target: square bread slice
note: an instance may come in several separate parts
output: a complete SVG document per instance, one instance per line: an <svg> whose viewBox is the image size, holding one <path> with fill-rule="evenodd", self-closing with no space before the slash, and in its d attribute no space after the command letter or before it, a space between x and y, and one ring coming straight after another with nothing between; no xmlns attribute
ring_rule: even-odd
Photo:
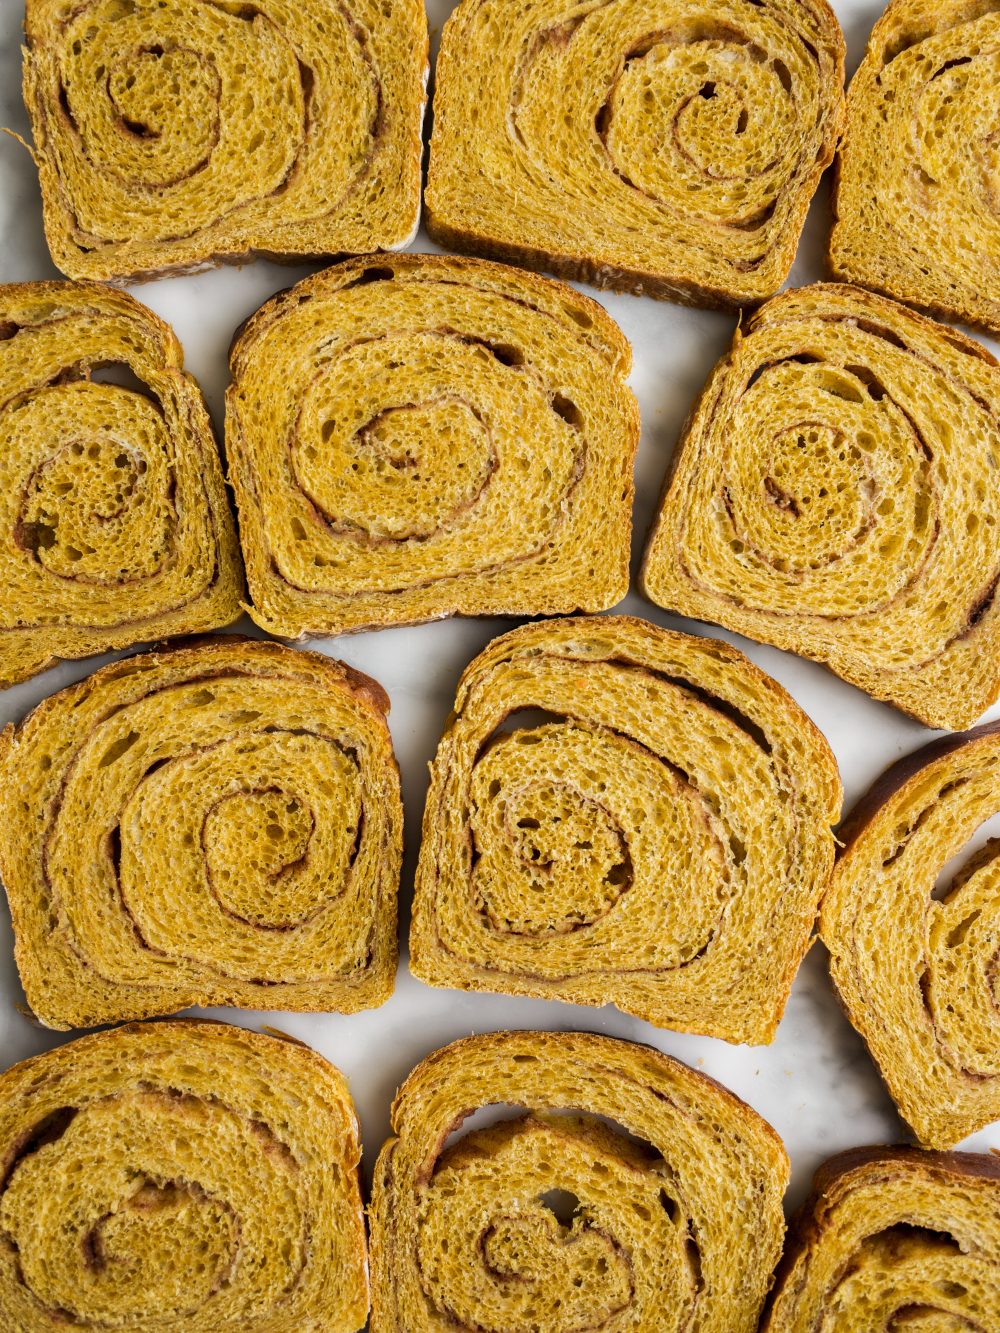
<svg viewBox="0 0 1000 1333"><path fill-rule="evenodd" d="M555 272L562 277L698 305L733 307L760 301L778 291L790 268L811 198L835 151L843 121L844 40L827 0L630 0L582 7L567 0L462 0L445 25L435 76L434 120L426 195L428 230L440 244Z"/></svg>
<svg viewBox="0 0 1000 1333"><path fill-rule="evenodd" d="M843 846L821 914L820 933L830 955L830 972L847 1017L862 1036L902 1116L924 1146L947 1149L1000 1118L1000 1012L997 1005L997 935L1000 928L1000 840L976 838L987 821L1000 812L1000 720L939 739L909 755L881 775L838 832Z"/></svg>
<svg viewBox="0 0 1000 1333"><path fill-rule="evenodd" d="M1000 1163L993 1154L926 1152L908 1146L875 1146L852 1149L825 1162L816 1173L810 1195L792 1224L759 1333L803 1333L821 1330L839 1333L993 1333L1000 1325Z"/></svg>
<svg viewBox="0 0 1000 1333"><path fill-rule="evenodd" d="M683 430L639 578L645 594L659 606L819 661L853 684L936 728L966 727L995 701L1000 683L1000 513L1000 368L983 346L892 301L854 287L818 284L779 295L736 330L731 348L714 369Z"/></svg>
<svg viewBox="0 0 1000 1333"><path fill-rule="evenodd" d="M414 254L348 261L304 280L266 303L237 336L231 352L232 383L227 394L226 442L255 619L267 631L287 639L419 622L454 614L526 615L607 609L628 591L633 462L639 431L637 403L626 383L632 352L623 334L598 304L565 285L486 261Z"/></svg>
<svg viewBox="0 0 1000 1333"><path fill-rule="evenodd" d="M243 583L239 549L211 423L198 384L183 369L183 349L169 326L131 296L94 283L40 282L0 286L0 689L23 680L63 659L75 659L164 637L203 632L230 624L240 615Z"/></svg>
<svg viewBox="0 0 1000 1333"><path fill-rule="evenodd" d="M23 84L43 196L46 235L54 262L66 275L106 280L145 279L263 253L285 259L396 249L412 240L420 213L421 137L429 45L422 0L255 0L251 3L216 3L212 0L26 0Z"/></svg>
<svg viewBox="0 0 1000 1333"><path fill-rule="evenodd" d="M864 58L848 89L847 123L838 158L829 262L835 275L925 309L935 315L976 325L1000 335L1000 163L996 133L1000 15L996 5L978 0L893 0L872 30Z"/></svg>
<svg viewBox="0 0 1000 1333"><path fill-rule="evenodd" d="M786 692L735 649L721 642L668 632L637 618L614 616L539 622L498 637L467 667L431 769L410 934L410 969L429 985L618 1007L659 1026L761 1045L773 1038L830 878L841 791L835 759L822 736Z"/></svg>
<svg viewBox="0 0 1000 1333"><path fill-rule="evenodd" d="M323 655L231 635L159 648L110 665L46 700L20 723L0 731L0 871L10 904L18 969L30 1007L42 1023L58 1030L171 1013L193 1005L349 1013L381 1004L393 991L397 959L396 908L402 838L399 780L386 719L389 698L373 680Z"/></svg>
<svg viewBox="0 0 1000 1333"><path fill-rule="evenodd" d="M371 1333L484 1333L488 1330L561 1333L754 1333L785 1231L782 1198L790 1167L779 1136L757 1113L718 1083L647 1046L588 1033L512 1031L465 1038L428 1055L406 1080L392 1106L392 1132L375 1165L371 1208L372 1302Z"/></svg>
<svg viewBox="0 0 1000 1333"><path fill-rule="evenodd" d="M322 1057L293 1038L257 1033L220 1023L190 1020L131 1025L86 1036L14 1065L0 1076L0 1327L7 1333L154 1329L179 1333L319 1333L356 1333L368 1311L367 1253L359 1176L359 1124L346 1079Z"/></svg>

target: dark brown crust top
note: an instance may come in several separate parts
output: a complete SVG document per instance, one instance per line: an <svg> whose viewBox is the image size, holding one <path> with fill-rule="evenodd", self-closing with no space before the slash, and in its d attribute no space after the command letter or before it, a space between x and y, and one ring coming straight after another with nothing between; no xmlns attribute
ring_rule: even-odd
<svg viewBox="0 0 1000 1333"><path fill-rule="evenodd" d="M165 641L106 665L91 674L42 700L15 724L9 724L5 730L10 737L18 735L31 721L40 721L68 695L89 691L94 687L142 668L144 663L156 663L189 655L195 657L205 652L231 648L243 648L253 657L257 656L290 662L299 656L306 659L310 667L327 675L334 686L345 689L365 703L385 721L390 711L390 697L379 683L359 670L319 652L307 649L294 649L274 641L257 639L241 633L196 635Z"/></svg>
<svg viewBox="0 0 1000 1333"><path fill-rule="evenodd" d="M348 275L368 269L439 271L443 273L457 270L475 274L490 274L507 283L519 281L538 288L585 310L601 333L603 340L614 348L621 361L621 375L628 374L631 360L631 346L623 333L599 302L553 279L536 274L529 274L489 259L415 252L376 252L336 262L275 293L237 327L232 337L228 354L230 369L235 378L239 369L238 359L248 345L255 341L268 326L281 316L284 306L297 304L318 289L342 290L351 285Z"/></svg>
<svg viewBox="0 0 1000 1333"><path fill-rule="evenodd" d="M768 1137L782 1157L787 1156L783 1141L777 1131L750 1105L716 1079L661 1051L651 1044L631 1039L626 1040L583 1029L563 1029L556 1031L529 1029L502 1029L494 1032L461 1037L429 1053L411 1072L398 1090L392 1106L392 1134L383 1144L382 1152L393 1143L399 1132L397 1113L400 1103L408 1094L410 1086L423 1072L425 1067L468 1048L481 1052L495 1046L502 1046L510 1039L537 1039L557 1046L578 1041L593 1047L596 1053L611 1051L627 1054L637 1048L667 1070L708 1086L738 1113L747 1117Z"/></svg>

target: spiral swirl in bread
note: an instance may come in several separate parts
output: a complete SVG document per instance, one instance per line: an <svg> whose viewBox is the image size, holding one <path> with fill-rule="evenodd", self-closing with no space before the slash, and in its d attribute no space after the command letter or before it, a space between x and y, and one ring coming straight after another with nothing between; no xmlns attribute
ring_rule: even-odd
<svg viewBox="0 0 1000 1333"><path fill-rule="evenodd" d="M995 838L977 849L969 845L979 826L1000 810L1000 723L994 722L966 733L933 742L886 772L856 809L841 835L846 845L822 908L821 935L831 954L831 972L849 1018L863 1036L901 1113L924 1145L947 1148L1000 1116L1000 844ZM935 889L946 865L951 872L943 893ZM961 857L957 870L948 864Z"/></svg>
<svg viewBox="0 0 1000 1333"><path fill-rule="evenodd" d="M368 1310L364 1222L358 1180L360 1153L357 1119L346 1082L336 1069L301 1044L206 1021L133 1025L80 1039L14 1066L0 1076L0 1324L7 1333L58 1333L115 1329L170 1333L356 1333Z"/></svg>
<svg viewBox="0 0 1000 1333"><path fill-rule="evenodd" d="M232 350L226 436L255 620L281 638L330 634L462 614L532 614L609 608L627 592L633 461L639 431L636 401L624 382L632 360L628 342L600 306L561 284L484 261L415 254L350 261L311 277L269 301L240 333Z"/></svg>
<svg viewBox="0 0 1000 1333"><path fill-rule="evenodd" d="M993 0L892 0L872 31L865 56L849 88L847 125L838 161L834 227L830 238L830 258L835 275L937 313L1000 333L1000 96L1000 11Z"/></svg>
<svg viewBox="0 0 1000 1333"><path fill-rule="evenodd" d="M599 1006L610 1003L659 1025L714 1035L735 1042L771 1041L831 873L841 790L835 762L823 738L785 692L728 644L667 632L635 618L609 617L548 622L522 627L496 640L467 668L432 768L417 875L410 952L414 974L433 985L546 997Z"/></svg>
<svg viewBox="0 0 1000 1333"><path fill-rule="evenodd" d="M837 145L843 117L844 43L827 0L600 0L580 6L564 0L531 0L513 7L502 0L463 0L446 23L436 70L435 111L426 199L429 231L442 244L555 271L561 276L698 304L733 306L763 299L778 290L790 267L811 196Z"/></svg>
<svg viewBox="0 0 1000 1333"><path fill-rule="evenodd" d="M779 1137L755 1112L718 1084L650 1048L582 1033L511 1032L465 1039L431 1055L411 1074L392 1106L393 1136L383 1148L376 1167L371 1212L373 1333L505 1333L652 1330L662 1333L753 1333L784 1234L781 1197L789 1172ZM504 1102L520 1114L447 1143L465 1119L479 1109Z"/></svg>
<svg viewBox="0 0 1000 1333"><path fill-rule="evenodd" d="M53 1027L83 1026L171 1012L194 1004L350 1012L381 1003L393 990L396 957L396 909L402 830L398 777L386 721L388 700L376 682L324 656L222 636L190 647L169 648L116 663L47 700L18 726L0 734L0 864L14 923L17 961L29 1003L42 1021Z"/></svg>
<svg viewBox="0 0 1000 1333"><path fill-rule="evenodd" d="M93 284L40 282L0 286L0 627L0 688L23 680L62 658L77 658L163 636L193 633L226 625L239 616L242 587L238 547L210 422L199 388L184 371L180 345L169 327L131 297Z"/></svg>
<svg viewBox="0 0 1000 1333"><path fill-rule="evenodd" d="M811 1196L794 1224L760 1333L956 1333L992 1333L1000 1327L1000 1165L995 1157L969 1153L939 1153L899 1147L874 1147L849 1151L825 1163L816 1175Z"/></svg>
<svg viewBox="0 0 1000 1333"><path fill-rule="evenodd" d="M407 244L416 228L420 199L421 122L427 59L427 18L418 0L95 0L26 0L24 96L32 122L49 246L56 265L69 276L103 279L146 278L264 252L284 258L355 253Z"/></svg>
<svg viewBox="0 0 1000 1333"><path fill-rule="evenodd" d="M980 345L893 302L851 287L821 284L778 296L736 333L731 350L715 368L689 418L645 557L642 588L656 604L816 659L852 683L936 728L971 724L993 701L1000 685L1000 494L993 480L1000 465L1000 369Z"/></svg>

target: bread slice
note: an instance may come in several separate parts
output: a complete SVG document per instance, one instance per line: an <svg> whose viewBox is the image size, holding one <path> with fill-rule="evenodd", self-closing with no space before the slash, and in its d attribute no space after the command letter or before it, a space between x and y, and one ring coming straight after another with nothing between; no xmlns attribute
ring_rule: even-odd
<svg viewBox="0 0 1000 1333"><path fill-rule="evenodd" d="M230 636L151 652L113 664L45 701L19 725L0 732L0 868L12 911L17 962L29 1004L43 1024L62 1029L167 1013L197 1004L272 1009L351 1012L383 1003L393 989L397 954L396 911L402 832L398 774L386 721L389 700L375 681L321 655Z"/></svg>
<svg viewBox="0 0 1000 1333"><path fill-rule="evenodd" d="M78 658L164 636L200 632L229 624L239 616L242 581L238 546L210 421L198 386L183 369L182 349L170 327L131 297L94 284L39 282L0 287L0 689L25 679L64 658Z"/></svg>
<svg viewBox="0 0 1000 1333"><path fill-rule="evenodd" d="M997 148L993 125L997 77L996 52L1000 37L1000 14L991 0L892 0L871 33L863 60L849 87L846 130L838 159L829 260L837 277L875 289L944 317L967 322L1000 334L1000 218L997 207Z"/></svg>
<svg viewBox="0 0 1000 1333"><path fill-rule="evenodd" d="M597 1006L610 1003L659 1025L740 1042L769 1043L776 1030L831 874L841 791L835 760L821 735L785 691L727 644L664 631L637 618L607 617L525 625L495 640L466 670L432 768L424 820L410 941L410 967L420 979L437 986L535 996Z"/></svg>
<svg viewBox="0 0 1000 1333"><path fill-rule="evenodd" d="M392 1134L376 1164L371 1210L372 1333L428 1333L442 1329L542 1330L547 1333L599 1328L676 1333L753 1333L785 1231L781 1203L789 1165L779 1137L755 1112L717 1083L648 1047L583 1033L506 1032L461 1040L427 1057L408 1078L392 1105ZM473 1112L499 1104L520 1114L449 1140Z"/></svg>
<svg viewBox="0 0 1000 1333"><path fill-rule="evenodd" d="M599 305L560 284L480 261L416 254L351 261L315 275L269 301L239 333L231 353L232 383L227 395L227 447L253 604L250 614L266 630L284 638L362 630L462 614L544 614L609 608L627 593L634 455L640 427L635 399L625 382L631 363L630 345Z"/></svg>
<svg viewBox="0 0 1000 1333"><path fill-rule="evenodd" d="M993 1155L925 1152L907 1147L875 1147L847 1151L824 1164L815 1177L812 1194L793 1226L760 1333L801 1333L808 1329L861 1333L884 1329L900 1333L958 1333L1000 1329L1000 1284L996 1273L1000 1252L1000 1163Z"/></svg>
<svg viewBox="0 0 1000 1333"><path fill-rule="evenodd" d="M779 289L790 268L811 197L836 148L843 122L844 40L827 0L627 0L581 8L565 0L530 0L513 8L506 0L462 0L445 24L435 77L434 121L426 196L428 230L440 244L551 271L570 279L694 304L733 308L764 299Z"/></svg>
<svg viewBox="0 0 1000 1333"><path fill-rule="evenodd" d="M819 284L777 296L737 331L730 351L717 365L687 420L639 576L644 593L658 605L820 661L846 680L935 728L969 726L996 698L1000 686L1000 495L994 481L1000 462L1000 367L982 346L895 303L853 287Z"/></svg>
<svg viewBox="0 0 1000 1333"><path fill-rule="evenodd" d="M831 954L831 973L849 1019L861 1033L901 1113L923 1144L946 1148L1000 1117L1000 1016L996 1003L996 939L1000 924L1000 842L994 839L970 852L969 843L978 828L1000 809L1000 722L992 722L967 733L934 741L886 772L852 814L841 835L846 845L822 908L821 935ZM950 876L942 896L934 891L946 865ZM963 857L957 869L949 864L957 856Z"/></svg>
<svg viewBox="0 0 1000 1333"><path fill-rule="evenodd" d="M368 1310L365 1232L358 1177L359 1125L346 1082L333 1066L302 1044L221 1024L187 1021L135 1025L90 1035L16 1065L0 1076L0 1326L12 1333L46 1333L58 1329L157 1329L188 1333L304 1331L356 1333Z"/></svg>
<svg viewBox="0 0 1000 1333"><path fill-rule="evenodd" d="M264 254L283 259L362 252L408 244L416 231L420 202L421 129L428 48L426 17L421 0L255 0L251 3L209 0L26 0L23 92L31 120L43 199L46 235L55 265L72 278L139 280Z"/></svg>

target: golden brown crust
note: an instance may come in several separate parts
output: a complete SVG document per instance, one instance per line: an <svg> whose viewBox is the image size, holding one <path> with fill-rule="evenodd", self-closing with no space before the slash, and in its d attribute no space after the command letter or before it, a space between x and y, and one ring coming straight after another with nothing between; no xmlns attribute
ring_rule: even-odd
<svg viewBox="0 0 1000 1333"><path fill-rule="evenodd" d="M707 1333L752 1333L784 1231L780 1202L788 1162L775 1132L734 1095L653 1049L586 1033L505 1032L461 1040L429 1056L409 1077L392 1105L393 1136L383 1148L376 1167L371 1210L373 1283L372 1333L535 1326L557 1333L580 1327L655 1327L669 1333L696 1325ZM486 1105L516 1108L520 1115L454 1139L465 1120ZM572 1205L571 1215L558 1215L560 1198Z"/></svg>
<svg viewBox="0 0 1000 1333"><path fill-rule="evenodd" d="M6 498L0 514L0 579L6 591L0 611L0 687L21 681L64 658L77 658L163 636L215 629L238 618L243 587L237 542L210 420L198 386L183 369L182 348L170 327L130 296L93 283L45 282L0 285L0 490Z"/></svg>
<svg viewBox="0 0 1000 1333"><path fill-rule="evenodd" d="M733 309L771 296L787 274L812 193L833 155L843 122L844 43L839 24L825 0L762 0L755 8L708 0L693 11L679 4L598 5L583 13L559 0L534 0L514 15L497 16L493 0L464 0L446 22L436 72L435 117L426 197L428 231L440 244L554 272L567 279L694 304Z"/></svg>
<svg viewBox="0 0 1000 1333"><path fill-rule="evenodd" d="M282 1333L290 1328L355 1333L368 1309L365 1235L358 1174L360 1155L357 1118L344 1078L311 1049L212 1021L176 1020L157 1024L135 1024L82 1038L11 1067L0 1080L0 1323L21 1333L48 1333L71 1325L85 1330L153 1325L200 1333L236 1325L250 1333Z"/></svg>
<svg viewBox="0 0 1000 1333"><path fill-rule="evenodd" d="M382 1003L392 991L396 964L396 904L402 833L399 780L386 721L387 695L369 678L324 656L226 635L118 661L45 701L0 739L0 863L14 921L16 957L30 1005L49 1027L83 1026L168 1012L194 1004L350 1012Z"/></svg>
<svg viewBox="0 0 1000 1333"><path fill-rule="evenodd" d="M260 0L251 5L218 5L209 0L162 4L155 0L87 0L69 7L56 0L27 0L23 89L33 128L48 241L56 264L70 276L117 280L143 280L261 256L293 261L399 247L411 241L419 217L421 137L428 50L426 18L422 4L409 0L387 7L370 0Z"/></svg>
<svg viewBox="0 0 1000 1333"><path fill-rule="evenodd" d="M846 1151L825 1162L817 1171L810 1195L793 1221L759 1333L793 1333L824 1326L832 1318L843 1333L872 1333L875 1328L897 1329L908 1323L978 1330L992 1329L996 1297L995 1269L1000 1218L1000 1163L993 1155L929 1152L913 1148L872 1146Z"/></svg>
<svg viewBox="0 0 1000 1333"><path fill-rule="evenodd" d="M366 257L335 266L272 298L239 331L230 353L233 382L227 394L227 445L256 620L271 632L287 639L417 623L453 614L536 614L607 609L627 592L633 460L639 432L638 409L625 381L632 359L627 340L598 304L558 283L485 261L413 254Z"/></svg>
<svg viewBox="0 0 1000 1333"><path fill-rule="evenodd" d="M639 575L642 589L656 604L813 658L864 690L933 726L960 727L976 720L1000 689L1000 615L995 594L1000 583L1000 509L993 509L992 469L1000 459L1000 372L992 356L972 340L880 296L849 286L818 284L775 297L736 331L730 352L716 366L684 426Z"/></svg>
<svg viewBox="0 0 1000 1333"><path fill-rule="evenodd" d="M994 939L997 911L998 842L991 841L974 851L971 841L979 828L997 809L996 786L1000 760L1000 724L990 723L958 736L941 738L891 767L857 805L840 832L844 845L821 914L820 933L830 952L832 975L847 1016L862 1035L903 1117L926 1146L946 1148L1000 1116L1000 1069L995 1066L997 969ZM959 853L964 859L943 890L935 887L943 868Z"/></svg>
<svg viewBox="0 0 1000 1333"><path fill-rule="evenodd" d="M771 1041L829 879L841 792L835 762L822 736L780 688L729 645L665 631L633 617L545 621L499 637L466 668L431 771L410 938L411 969L430 984L616 1006L662 1026L709 1034L733 1041Z"/></svg>
<svg viewBox="0 0 1000 1333"><path fill-rule="evenodd" d="M851 82L847 102L847 124L834 172L833 225L829 240L829 262L834 275L907 302L941 318L958 320L1000 333L1000 303L995 294L1000 251L1000 223L991 162L995 144L982 127L995 85L994 61L1000 38L1000 19L991 0L892 0L871 32L863 61Z"/></svg>

